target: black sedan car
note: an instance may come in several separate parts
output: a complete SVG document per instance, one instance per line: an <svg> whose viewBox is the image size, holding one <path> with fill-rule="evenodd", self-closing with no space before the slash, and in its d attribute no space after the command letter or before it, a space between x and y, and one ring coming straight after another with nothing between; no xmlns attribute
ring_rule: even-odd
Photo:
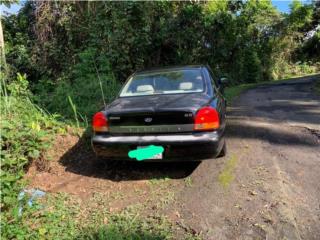
<svg viewBox="0 0 320 240"><path fill-rule="evenodd" d="M124 85L116 99L104 109L94 115L92 124L94 133L92 139L92 146L97 155L108 159L127 160L137 160L129 154L133 151L149 147L159 147L160 151L150 155L147 159L141 158L147 161L182 161L211 159L225 154L226 146L224 135L226 123L226 101L222 95L223 89L223 82L214 77L209 67L201 65L188 66L152 69L137 72L130 76Z"/></svg>

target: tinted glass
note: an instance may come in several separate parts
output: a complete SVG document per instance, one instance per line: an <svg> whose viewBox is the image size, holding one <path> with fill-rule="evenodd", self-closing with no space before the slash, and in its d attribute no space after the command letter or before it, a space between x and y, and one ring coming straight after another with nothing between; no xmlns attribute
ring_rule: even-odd
<svg viewBox="0 0 320 240"><path fill-rule="evenodd" d="M126 84L120 93L120 97L131 96L149 95L164 94L188 93L197 92L202 92L204 89L204 83L202 75L200 69L190 69L186 70L177 70L165 71L153 72L142 74L137 74L132 77Z"/></svg>

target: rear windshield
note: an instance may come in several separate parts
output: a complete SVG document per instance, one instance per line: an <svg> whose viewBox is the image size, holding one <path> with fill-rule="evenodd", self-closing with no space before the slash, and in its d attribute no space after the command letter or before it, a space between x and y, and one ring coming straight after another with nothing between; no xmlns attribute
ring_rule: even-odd
<svg viewBox="0 0 320 240"><path fill-rule="evenodd" d="M202 75L200 69L190 69L186 70L176 70L156 72L141 74L137 74L131 77L122 90L119 97L133 96L150 95L165 94L188 93L199 92L203 92L204 88L204 83Z"/></svg>

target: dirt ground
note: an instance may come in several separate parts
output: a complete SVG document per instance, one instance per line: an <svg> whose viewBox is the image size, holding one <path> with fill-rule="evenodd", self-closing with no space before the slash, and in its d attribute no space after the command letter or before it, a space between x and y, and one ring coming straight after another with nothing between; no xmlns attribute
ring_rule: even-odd
<svg viewBox="0 0 320 240"><path fill-rule="evenodd" d="M98 162L85 139L70 135L57 137L55 145L47 154L51 159L49 171L38 172L35 166L31 167L27 175L31 186L50 192L65 192L76 196L84 201L92 201L98 194L108 199L107 206L111 211L117 211L134 204L143 203L148 212L156 211L167 216L173 222L207 239L320 239L320 97L314 94L312 88L316 79L320 80L320 76L295 79L270 85L261 86L243 93L228 110L228 123L227 138L228 154L222 158L206 160L201 163L184 163Z"/></svg>

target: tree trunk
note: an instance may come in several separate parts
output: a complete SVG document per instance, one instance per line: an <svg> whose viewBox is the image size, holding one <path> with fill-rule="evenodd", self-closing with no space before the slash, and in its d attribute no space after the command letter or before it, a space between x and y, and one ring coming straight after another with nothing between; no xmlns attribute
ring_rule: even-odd
<svg viewBox="0 0 320 240"><path fill-rule="evenodd" d="M0 21L0 47L1 63L1 69L4 68L5 68L6 64L4 44L4 41L3 32L1 18Z"/></svg>
<svg viewBox="0 0 320 240"><path fill-rule="evenodd" d="M7 98L6 83L6 78L8 75L8 73L6 63L4 43L3 31L2 27L1 16L0 19L0 94L6 97L4 100L5 100L5 106L7 103Z"/></svg>

